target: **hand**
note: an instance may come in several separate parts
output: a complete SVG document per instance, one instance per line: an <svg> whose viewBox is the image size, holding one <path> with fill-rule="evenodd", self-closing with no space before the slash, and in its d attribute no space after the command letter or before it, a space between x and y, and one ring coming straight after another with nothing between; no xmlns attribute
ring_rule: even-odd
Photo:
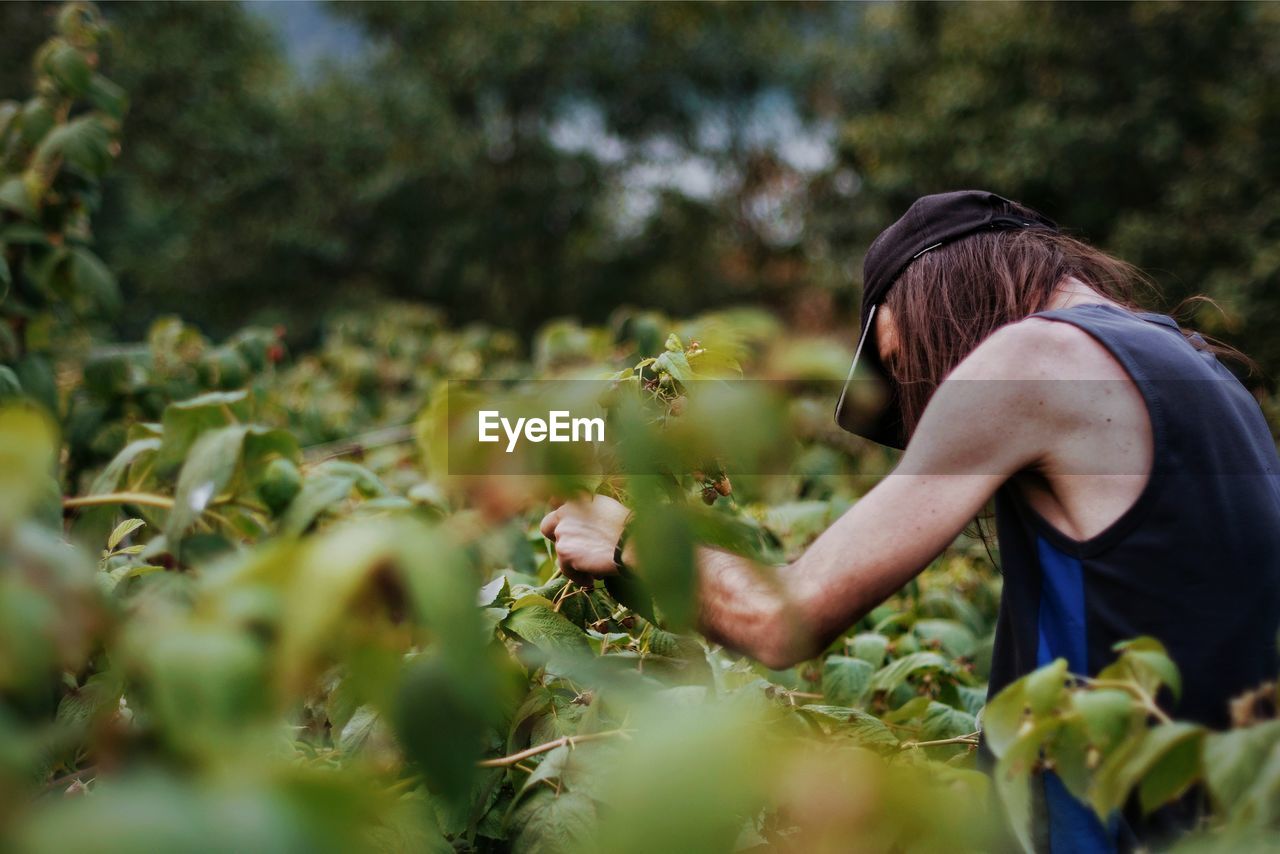
<svg viewBox="0 0 1280 854"><path fill-rule="evenodd" d="M614 552L630 512L626 507L614 499L596 494L589 499L576 500L562 505L545 516L540 526L541 534L555 542L560 568L569 577L576 582L589 585L597 577L615 573Z"/></svg>

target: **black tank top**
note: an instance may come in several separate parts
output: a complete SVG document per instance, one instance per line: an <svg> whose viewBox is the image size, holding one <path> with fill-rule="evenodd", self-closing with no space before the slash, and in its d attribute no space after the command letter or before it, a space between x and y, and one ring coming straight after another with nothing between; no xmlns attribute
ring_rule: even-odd
<svg viewBox="0 0 1280 854"><path fill-rule="evenodd" d="M1062 656L1073 673L1092 675L1115 659L1115 642L1149 634L1163 643L1181 670L1182 698L1168 710L1176 717L1220 728L1229 724L1229 699L1277 675L1277 631L1280 627L1280 462L1272 435L1257 402L1216 358L1186 338L1171 318L1096 304L1034 315L1078 327L1099 341L1129 374L1144 399L1153 429L1154 455L1148 482L1134 505L1102 533L1081 542L1065 536L1033 510L1012 483L996 494L996 514L1004 587L997 626L990 683L991 694L1039 666ZM1054 850L1111 850L1135 829L1114 821L1106 829L1049 774L1044 787L1046 818L1042 839Z"/></svg>

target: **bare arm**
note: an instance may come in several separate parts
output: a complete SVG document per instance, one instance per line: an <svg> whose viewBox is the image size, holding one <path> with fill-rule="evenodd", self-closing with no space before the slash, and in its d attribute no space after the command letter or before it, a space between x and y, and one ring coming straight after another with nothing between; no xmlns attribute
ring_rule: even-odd
<svg viewBox="0 0 1280 854"><path fill-rule="evenodd" d="M793 564L772 570L740 557L710 549L699 550L701 628L708 637L778 669L816 655L841 632L906 583L948 546L1011 474L1039 461L1046 451L1052 408L1034 397L1035 384L992 382L1008 376L1004 365L1017 364L1020 378L1036 372L1027 362L1035 353L1019 353L1028 346L1023 333L997 333L965 361L935 394L898 467L829 528ZM574 535L579 528L571 513L542 527L545 533L555 533L560 553L578 571L599 575L612 570L611 553L607 568L596 565ZM570 521L569 529L557 529L556 522Z"/></svg>

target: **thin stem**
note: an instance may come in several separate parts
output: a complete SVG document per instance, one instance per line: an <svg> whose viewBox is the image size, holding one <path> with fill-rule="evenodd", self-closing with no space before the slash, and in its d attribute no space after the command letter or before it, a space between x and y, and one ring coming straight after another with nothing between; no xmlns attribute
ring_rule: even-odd
<svg viewBox="0 0 1280 854"><path fill-rule="evenodd" d="M89 766L77 770L54 779L45 784L44 791L52 791L62 787L64 784L68 784L80 781L83 777L95 774L97 770L97 766Z"/></svg>
<svg viewBox="0 0 1280 854"><path fill-rule="evenodd" d="M974 746L978 745L980 731L966 735L943 739L927 741L905 742L900 745L900 749L905 749L960 744L964 744Z"/></svg>
<svg viewBox="0 0 1280 854"><path fill-rule="evenodd" d="M804 699L823 699L824 695L819 693L799 691L794 691L780 688L775 691L777 695L785 698L791 706L795 707L797 698Z"/></svg>
<svg viewBox="0 0 1280 854"><path fill-rule="evenodd" d="M507 756L492 759L482 760L477 764L481 767L505 767L513 765L533 756L550 751L562 746L573 747L579 743L614 737L629 737L631 731L618 729L597 733L572 736L564 736Z"/></svg>
<svg viewBox="0 0 1280 854"><path fill-rule="evenodd" d="M64 498L62 504L65 509L116 504L131 504L168 509L172 509L174 505L174 500L166 496L143 492L115 492L79 497Z"/></svg>
<svg viewBox="0 0 1280 854"><path fill-rule="evenodd" d="M1081 677L1082 681L1093 687L1112 688L1126 691L1136 698L1147 712L1163 724L1173 723L1173 719L1163 710L1159 707L1152 696L1136 683L1122 680L1115 680L1095 679L1088 677Z"/></svg>

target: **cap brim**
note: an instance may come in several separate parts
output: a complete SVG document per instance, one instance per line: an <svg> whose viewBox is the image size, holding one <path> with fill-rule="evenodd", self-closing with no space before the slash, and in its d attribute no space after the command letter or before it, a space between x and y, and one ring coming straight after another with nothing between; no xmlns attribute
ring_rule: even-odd
<svg viewBox="0 0 1280 854"><path fill-rule="evenodd" d="M874 317L876 306L872 306L865 321L850 369L836 408L835 416L837 424L846 431L896 449L904 449L907 444L896 387L880 359L875 337Z"/></svg>

